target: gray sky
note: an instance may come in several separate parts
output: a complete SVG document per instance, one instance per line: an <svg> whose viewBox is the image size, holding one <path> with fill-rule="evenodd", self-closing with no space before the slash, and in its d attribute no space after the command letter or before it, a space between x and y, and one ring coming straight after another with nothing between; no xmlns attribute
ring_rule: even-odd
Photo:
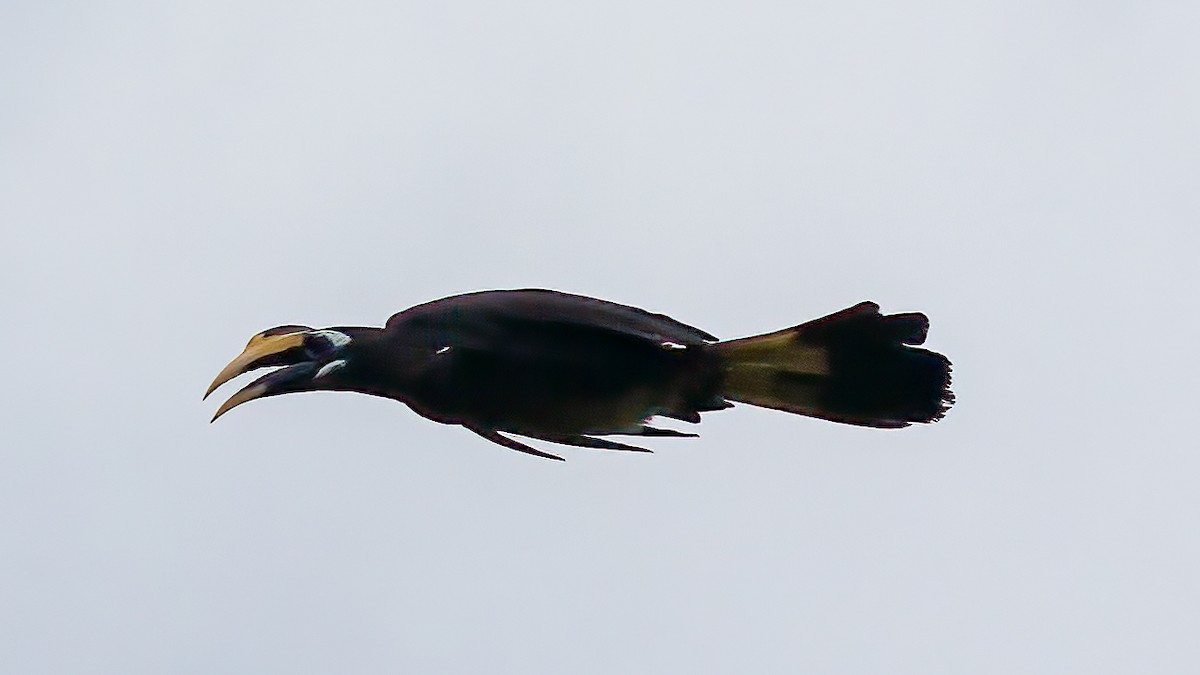
<svg viewBox="0 0 1200 675"><path fill-rule="evenodd" d="M960 673L1188 673L1196 665L1200 554L1195 416L1200 142L1196 3L947 2L585 2L71 2L8 3L0 12L0 245L6 387L0 388L0 671L8 673ZM568 449L566 464L534 460L421 418L394 402L341 394L286 396L245 406L210 427L203 389L254 332L280 323L376 325L409 305L470 289L552 287L660 310L725 338L776 329L867 299L932 317L931 346L953 358L959 404L942 424L893 432L851 428L744 406L705 418L702 439L662 439L650 457Z"/></svg>

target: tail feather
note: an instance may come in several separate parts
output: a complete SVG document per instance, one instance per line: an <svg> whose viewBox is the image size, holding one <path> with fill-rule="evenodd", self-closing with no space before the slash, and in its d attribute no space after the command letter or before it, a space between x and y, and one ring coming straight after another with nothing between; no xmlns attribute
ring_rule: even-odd
<svg viewBox="0 0 1200 675"><path fill-rule="evenodd" d="M903 427L915 422L931 422L942 418L955 399L949 389L951 364L945 356L912 345L922 345L928 332L929 320L918 312L882 316L876 303L866 302L794 327L772 333L719 343L715 346L723 359L724 373L723 393L727 399L844 423L885 428Z"/></svg>

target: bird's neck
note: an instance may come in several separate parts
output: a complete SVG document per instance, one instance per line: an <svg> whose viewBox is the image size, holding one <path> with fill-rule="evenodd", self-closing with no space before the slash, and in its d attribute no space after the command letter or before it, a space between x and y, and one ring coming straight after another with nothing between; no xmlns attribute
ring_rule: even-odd
<svg viewBox="0 0 1200 675"><path fill-rule="evenodd" d="M351 337L351 342L345 349L346 367L336 373L337 377L328 383L329 388L342 391L350 391L400 400L407 400L411 370L403 352L392 341L388 340L383 329L374 327L344 327L335 329Z"/></svg>

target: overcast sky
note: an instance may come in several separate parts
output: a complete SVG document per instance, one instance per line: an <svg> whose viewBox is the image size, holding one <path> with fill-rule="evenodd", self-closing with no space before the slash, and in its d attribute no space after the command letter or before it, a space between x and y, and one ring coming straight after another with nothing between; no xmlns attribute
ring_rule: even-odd
<svg viewBox="0 0 1200 675"><path fill-rule="evenodd" d="M0 672L57 674L272 673L1186 673L1200 660L1200 457L1195 439L1200 135L1200 10L1195 2L592 2L8 2L0 12L0 271L5 385L0 390ZM636 304L730 338L792 325L865 299L931 316L930 346L953 358L958 404L941 424L892 432L849 427L743 406L705 418L700 439L659 439L648 456L566 449L567 463L536 460L418 417L396 402L344 394L292 395L249 404L209 426L217 402L199 400L210 380L254 332L279 324L378 325L401 308L461 291L532 285Z"/></svg>

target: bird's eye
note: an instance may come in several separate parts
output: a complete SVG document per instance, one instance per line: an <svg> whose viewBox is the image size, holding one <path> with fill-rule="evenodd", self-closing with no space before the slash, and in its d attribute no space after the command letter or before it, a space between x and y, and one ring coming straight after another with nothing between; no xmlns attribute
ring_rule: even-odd
<svg viewBox="0 0 1200 675"><path fill-rule="evenodd" d="M304 341L304 350L309 359L315 360L319 360L332 354L336 349L332 341L324 335L318 333L314 333L305 336Z"/></svg>
<svg viewBox="0 0 1200 675"><path fill-rule="evenodd" d="M324 360L339 352L351 342L351 338L343 332L332 330L322 330L306 333L304 337L303 348L309 360Z"/></svg>

